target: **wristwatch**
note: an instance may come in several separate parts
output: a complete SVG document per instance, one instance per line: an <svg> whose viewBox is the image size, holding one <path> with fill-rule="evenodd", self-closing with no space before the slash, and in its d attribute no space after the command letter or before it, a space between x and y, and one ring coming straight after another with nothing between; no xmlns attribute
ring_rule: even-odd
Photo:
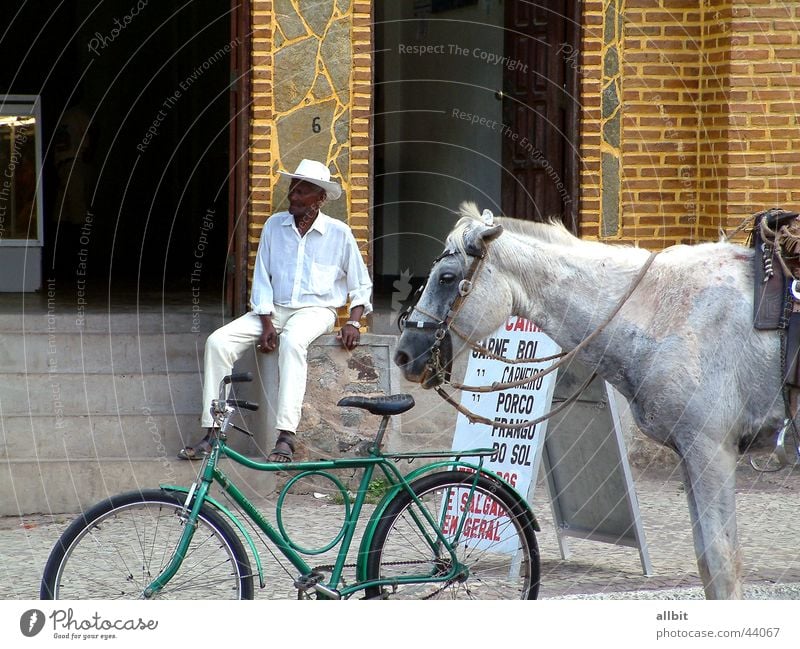
<svg viewBox="0 0 800 649"><path fill-rule="evenodd" d="M344 324L346 325L350 325L354 327L359 331L361 327L361 323L359 321L349 320Z"/></svg>

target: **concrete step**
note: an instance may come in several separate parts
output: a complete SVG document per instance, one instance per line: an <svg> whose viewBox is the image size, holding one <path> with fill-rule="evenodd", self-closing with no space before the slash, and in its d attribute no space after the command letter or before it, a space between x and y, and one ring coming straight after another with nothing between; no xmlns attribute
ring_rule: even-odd
<svg viewBox="0 0 800 649"><path fill-rule="evenodd" d="M73 513L84 510L97 502L115 494L136 489L157 488L161 483L189 487L196 477L200 464L165 457L158 460L137 458L105 458L101 460L57 461L14 460L0 463L0 494L5 495L0 501L0 516L17 516L34 513ZM273 491L276 474L245 469L229 460L224 460L219 467L250 497L263 497Z"/></svg>
<svg viewBox="0 0 800 649"><path fill-rule="evenodd" d="M0 371L13 369L30 373L113 373L190 372L202 367L203 352L206 335L189 333L113 334L105 332L88 334L0 333Z"/></svg>
<svg viewBox="0 0 800 649"><path fill-rule="evenodd" d="M200 438L202 358L206 336L225 321L220 309L167 306L162 310L133 308L111 314L100 309L84 310L76 304L65 306L64 302L30 305L0 314L0 514L76 511L112 494L140 487L156 487L165 482L189 485L199 464L176 459L178 449ZM250 471L243 480L253 494L266 495L275 485L272 476ZM230 438L233 448L255 457L264 452L251 440L234 432Z"/></svg>
<svg viewBox="0 0 800 649"><path fill-rule="evenodd" d="M201 375L199 370L194 372L146 373L88 373L80 374L10 373L0 374L0 419L13 415L52 416L57 418L88 415L128 415L141 414L145 409L154 414L193 414L201 412Z"/></svg>
<svg viewBox="0 0 800 649"><path fill-rule="evenodd" d="M83 312L75 310L44 310L40 308L14 313L0 313L0 333L48 333L52 334L121 333L188 333L207 334L219 327L227 320L219 309L215 312L204 310L193 313L191 304L178 309L174 307L161 311L133 311L126 313L113 313L101 311Z"/></svg>
<svg viewBox="0 0 800 649"><path fill-rule="evenodd" d="M83 459L111 457L125 457L158 458L166 455L172 458L179 449L196 441L201 435L199 412L189 415L157 414L144 410L137 415L120 415L72 416L59 418L48 416L31 417L26 415L4 417L0 422L0 458L65 459ZM235 433L230 437L235 440Z"/></svg>

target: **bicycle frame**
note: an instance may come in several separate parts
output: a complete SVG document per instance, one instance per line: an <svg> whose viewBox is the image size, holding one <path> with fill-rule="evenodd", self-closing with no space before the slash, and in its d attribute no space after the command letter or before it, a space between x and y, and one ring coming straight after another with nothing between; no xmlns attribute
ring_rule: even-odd
<svg viewBox="0 0 800 649"><path fill-rule="evenodd" d="M378 447L390 417L384 415L374 446L366 457L286 463L254 461L227 446L225 433L220 433L202 467L198 479L190 489L162 484L163 489L187 493L185 505L186 525L173 557L165 569L144 591L144 598L153 597L178 571L191 541L201 506L206 502L215 507L229 518L245 538L255 556L261 588L265 585L259 552L252 538L235 514L208 495L212 482L218 484L299 572L295 585L300 590L313 589L324 598L336 599L349 597L356 592L373 586L425 582L445 582L454 578L463 567L457 560L455 549L442 532L442 526L421 503L409 485L423 473L446 469L459 469L474 473L465 512L469 510L478 474L483 474L501 482L513 491L509 484L483 468L483 459L493 453L492 448L453 452L383 454ZM325 471L359 469L363 471L355 500L350 508L345 496L345 519L339 534L322 550L301 552L285 533L272 525L218 466L218 461L223 455L248 468L260 471L290 471L297 474L280 492L278 512L284 496L295 480L310 474L324 475L341 486L337 479ZM418 523L432 548L450 556L452 567L447 575L423 575L366 581L366 556L376 527L388 503L402 490L407 491L425 520ZM372 514L360 542L356 565L356 584L338 588L371 480L377 466L392 485ZM322 583L323 577L307 563L302 554L318 554L338 545L339 549L327 583ZM427 464L404 476L393 463L396 459L443 458L439 461ZM460 460L465 456L480 458L477 464ZM460 521L459 532L464 523L466 516Z"/></svg>

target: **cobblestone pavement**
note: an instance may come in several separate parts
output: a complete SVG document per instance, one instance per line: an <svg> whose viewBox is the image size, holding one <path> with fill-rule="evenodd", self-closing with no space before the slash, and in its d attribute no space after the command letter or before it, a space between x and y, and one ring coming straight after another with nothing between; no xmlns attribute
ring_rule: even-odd
<svg viewBox="0 0 800 649"><path fill-rule="evenodd" d="M536 489L533 506L542 528L538 538L542 559L541 598L702 598L694 554L685 495L680 481L670 475L657 476L651 473L636 475L635 481L647 546L653 568L652 576L644 576L638 551L632 548L570 538L568 542L571 554L567 560L561 559L546 488L540 484ZM797 549L797 540L800 535L800 467L771 474L758 474L744 464L738 471L738 522L743 553L747 597L767 599L800 599L800 553ZM38 516L0 519L0 596L4 599L37 599L42 570L52 546L71 518L67 515ZM304 545L324 544L335 535L344 509L328 499L297 495L288 497L284 510L285 524L290 534ZM270 566L271 584L283 576L281 590L271 592L272 597L296 597L290 576L281 570L263 546L260 550L265 567ZM258 503L268 512L274 512L274 499ZM311 563L327 563L329 559L324 556ZM256 598L265 597L266 593L257 589Z"/></svg>

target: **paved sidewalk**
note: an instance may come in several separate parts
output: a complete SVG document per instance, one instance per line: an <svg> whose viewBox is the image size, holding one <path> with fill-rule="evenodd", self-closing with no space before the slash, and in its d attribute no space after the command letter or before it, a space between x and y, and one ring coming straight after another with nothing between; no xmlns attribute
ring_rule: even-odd
<svg viewBox="0 0 800 649"><path fill-rule="evenodd" d="M541 598L700 598L701 594L683 486L674 476L647 473L635 477L645 535L654 573L651 577L643 576L638 550L603 543L568 539L571 555L568 560L561 560L546 489L541 483L536 491L533 506L542 528L538 537L542 558L542 577ZM800 467L762 476L743 464L739 469L738 518L748 597L772 599L800 599L800 551L796 548L800 534ZM0 519L0 596L4 599L37 599L41 573L51 547L71 518L65 515ZM335 535L342 508L329 500L307 496L291 496L285 508L286 527L303 543L325 542ZM285 575L286 587L280 597L295 597L290 577ZM265 549L260 548L265 566L276 563ZM274 510L274 501L265 500L261 503L266 511ZM256 598L265 596L257 587ZM325 557L312 563L326 563Z"/></svg>

